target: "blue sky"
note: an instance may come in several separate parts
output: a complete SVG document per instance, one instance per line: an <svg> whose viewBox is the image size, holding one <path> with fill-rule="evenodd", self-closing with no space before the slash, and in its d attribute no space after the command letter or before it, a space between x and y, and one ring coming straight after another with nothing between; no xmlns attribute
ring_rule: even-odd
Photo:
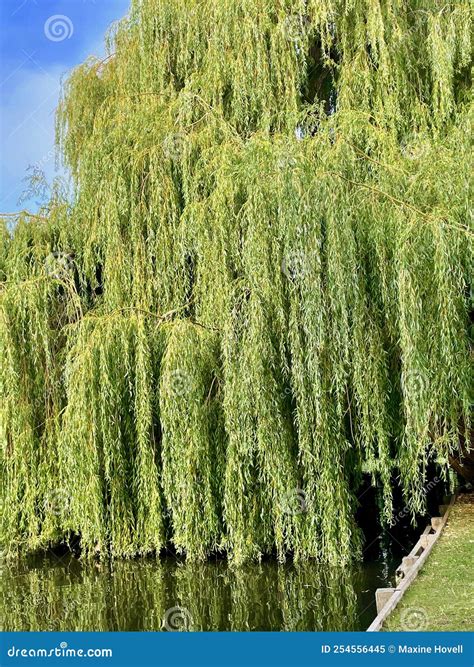
<svg viewBox="0 0 474 667"><path fill-rule="evenodd" d="M55 174L54 129L54 114L59 95L61 78L90 54L101 56L105 53L104 36L109 25L126 14L131 0L0 0L1 41L0 46L0 146L1 154L0 179L0 213L12 212L26 208L33 211L37 205L35 199L19 205L18 200L26 188L25 178L30 166L43 170L49 182Z"/></svg>

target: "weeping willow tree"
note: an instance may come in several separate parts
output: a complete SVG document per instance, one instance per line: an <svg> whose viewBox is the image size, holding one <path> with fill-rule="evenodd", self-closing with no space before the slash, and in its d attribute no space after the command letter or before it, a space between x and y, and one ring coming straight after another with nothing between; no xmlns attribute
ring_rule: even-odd
<svg viewBox="0 0 474 667"><path fill-rule="evenodd" d="M473 227L469 207L471 191L471 15L468 1L404 0L133 0L129 15L110 32L106 60L88 59L67 80L58 112L58 145L74 182L74 195L69 201L56 197L38 214L5 218L1 252L2 294L1 549L9 555L79 538L84 554L123 556L156 553L169 546L197 561L221 550L236 564L266 555L344 563L359 552L360 538L354 519L362 476L368 473L378 490L381 520L391 522L393 484L400 484L412 513L422 512L428 463L445 468L449 455L460 455L471 433Z"/></svg>

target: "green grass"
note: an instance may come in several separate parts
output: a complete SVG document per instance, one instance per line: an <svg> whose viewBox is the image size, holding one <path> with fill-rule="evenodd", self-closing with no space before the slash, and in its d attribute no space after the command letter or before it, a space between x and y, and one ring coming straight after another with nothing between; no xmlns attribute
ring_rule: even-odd
<svg viewBox="0 0 474 667"><path fill-rule="evenodd" d="M474 494L462 495L454 505L443 533L417 578L404 596L401 602L387 621L383 629L392 631L415 630L444 631L474 631Z"/></svg>

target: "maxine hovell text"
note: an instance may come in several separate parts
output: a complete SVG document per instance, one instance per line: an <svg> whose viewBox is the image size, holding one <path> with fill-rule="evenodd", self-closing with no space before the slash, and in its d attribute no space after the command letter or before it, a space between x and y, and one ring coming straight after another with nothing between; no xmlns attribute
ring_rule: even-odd
<svg viewBox="0 0 474 667"><path fill-rule="evenodd" d="M384 646L386 645L369 645L357 644L345 645L342 644L338 645L322 645L321 652L326 654L333 653L352 653L378 653L382 654L387 652L393 654L463 654L463 644L449 645L438 644L433 646L417 644L418 645L403 644Z"/></svg>

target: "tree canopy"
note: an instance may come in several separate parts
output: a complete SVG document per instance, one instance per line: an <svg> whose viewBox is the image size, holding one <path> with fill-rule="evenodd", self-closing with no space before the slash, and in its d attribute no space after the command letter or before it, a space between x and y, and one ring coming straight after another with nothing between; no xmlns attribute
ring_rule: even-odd
<svg viewBox="0 0 474 667"><path fill-rule="evenodd" d="M133 0L129 15L109 32L106 60L89 59L67 79L58 111L58 146L75 184L72 198L55 197L38 215L20 214L13 227L6 217L0 254L2 367L1 548L11 554L80 537L84 553L119 556L156 553L168 545L196 560L220 549L236 564L268 554L343 563L359 552L360 539L354 518L362 475L368 473L377 488L382 521L391 521L393 484L400 483L411 512L423 511L427 463L433 460L445 471L448 454L459 452L471 429L472 382L473 236L471 201L471 10L467 0L180 0Z"/></svg>

